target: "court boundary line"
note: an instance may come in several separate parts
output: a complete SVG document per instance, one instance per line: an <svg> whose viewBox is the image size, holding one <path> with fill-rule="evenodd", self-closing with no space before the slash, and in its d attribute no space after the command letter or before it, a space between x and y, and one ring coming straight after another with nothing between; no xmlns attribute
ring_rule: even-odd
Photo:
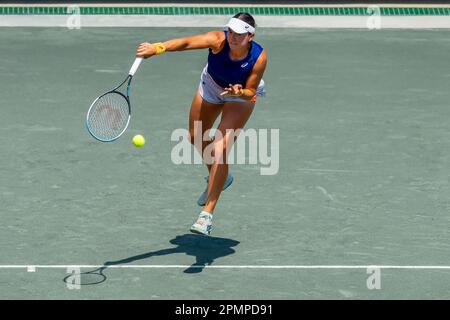
<svg viewBox="0 0 450 320"><path fill-rule="evenodd" d="M55 269L84 268L100 268L104 267L106 269L167 269L191 268L212 269L283 269L290 270L303 269L307 270L334 269L385 269L427 270L450 270L450 265L379 265L138 265L88 265L78 264L56 265L48 265L29 264L25 265L0 265L0 269Z"/></svg>
<svg viewBox="0 0 450 320"><path fill-rule="evenodd" d="M73 17L62 15L0 15L0 27L55 27L64 28L68 30L95 27L107 28L114 27L120 28L124 27L141 28L153 27L168 28L176 27L217 28L223 28L230 16L216 15L206 15L199 19L195 16L183 15L175 16L153 15L81 15L75 21ZM327 29L355 29L368 30L401 29L450 29L450 15L446 16L378 16L379 24L376 28L369 23L375 22L370 16L305 16L301 19L296 16L258 16L258 27L263 29L268 28L280 29L284 28ZM168 23L170 17L175 18Z"/></svg>

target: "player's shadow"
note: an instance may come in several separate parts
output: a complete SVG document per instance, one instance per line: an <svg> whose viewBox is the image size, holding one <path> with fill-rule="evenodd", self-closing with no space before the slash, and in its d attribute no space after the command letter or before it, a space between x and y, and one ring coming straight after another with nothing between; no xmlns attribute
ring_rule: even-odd
<svg viewBox="0 0 450 320"><path fill-rule="evenodd" d="M184 271L184 273L198 273L202 272L206 265L211 265L215 260L236 253L232 247L237 246L240 242L235 240L224 238L202 236L190 234L183 234L169 241L171 244L176 245L176 247L158 250L114 261L106 261L102 267L91 271L80 274L81 278L80 285L98 284L105 281L106 277L103 272L107 269L112 266L129 264L138 261L157 256L162 256L172 254L183 253L195 257L195 262ZM67 283L72 280L70 275L63 280Z"/></svg>
<svg viewBox="0 0 450 320"><path fill-rule="evenodd" d="M177 247L150 252L115 261L111 261L105 262L105 266L128 264L133 262L150 258L156 256L160 256L172 254L183 253L195 257L196 261L191 266L184 270L185 273L201 273L206 265L210 265L217 259L235 253L234 247L238 245L239 241L223 238L201 236L189 234L185 234L170 240L170 244L177 245Z"/></svg>

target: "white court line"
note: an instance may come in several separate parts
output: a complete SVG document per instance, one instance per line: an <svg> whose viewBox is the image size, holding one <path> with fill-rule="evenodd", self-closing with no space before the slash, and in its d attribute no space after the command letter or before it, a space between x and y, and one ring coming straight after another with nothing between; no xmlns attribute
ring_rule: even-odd
<svg viewBox="0 0 450 320"><path fill-rule="evenodd" d="M226 15L187 15L183 16L167 15L80 15L80 28L89 27L206 27L223 28L230 16ZM328 29L351 28L369 30L367 23L371 16L271 16L257 15L258 28L315 28ZM428 28L445 29L450 28L450 16L380 16L380 29L430 29ZM68 22L71 21L71 16L65 15L0 15L0 27L59 27L68 28ZM69 26L73 27L70 22Z"/></svg>
<svg viewBox="0 0 450 320"><path fill-rule="evenodd" d="M226 269L287 269L285 270L294 269L367 269L371 268L386 269L401 269L436 270L450 270L450 266L441 265L439 266L431 266L422 265L418 266L408 265L208 265L204 266L196 265L112 265L108 266L102 265L0 265L0 269L28 269L31 267L37 269L41 268L44 269L57 269L80 268L97 268L104 267L110 269L143 269L152 268L150 269L189 268Z"/></svg>

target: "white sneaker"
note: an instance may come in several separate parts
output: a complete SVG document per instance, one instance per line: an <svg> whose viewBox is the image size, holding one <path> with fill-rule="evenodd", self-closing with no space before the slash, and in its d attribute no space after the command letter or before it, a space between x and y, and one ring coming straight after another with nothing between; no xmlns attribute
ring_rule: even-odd
<svg viewBox="0 0 450 320"><path fill-rule="evenodd" d="M202 211L199 215L199 216L196 222L191 226L190 231L194 233L205 235L210 235L212 227L212 215L206 211Z"/></svg>

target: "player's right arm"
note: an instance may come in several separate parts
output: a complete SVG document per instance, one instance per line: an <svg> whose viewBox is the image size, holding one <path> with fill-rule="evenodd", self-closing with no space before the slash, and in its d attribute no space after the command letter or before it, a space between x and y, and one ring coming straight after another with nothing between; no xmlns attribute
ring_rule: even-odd
<svg viewBox="0 0 450 320"><path fill-rule="evenodd" d="M222 44L225 39L224 31L210 31L210 32L203 34L175 39L169 40L161 43L141 43L138 48L136 52L136 56L141 57L148 58L157 54L158 54L158 50L169 51L180 51L211 48L214 51L218 51Z"/></svg>

